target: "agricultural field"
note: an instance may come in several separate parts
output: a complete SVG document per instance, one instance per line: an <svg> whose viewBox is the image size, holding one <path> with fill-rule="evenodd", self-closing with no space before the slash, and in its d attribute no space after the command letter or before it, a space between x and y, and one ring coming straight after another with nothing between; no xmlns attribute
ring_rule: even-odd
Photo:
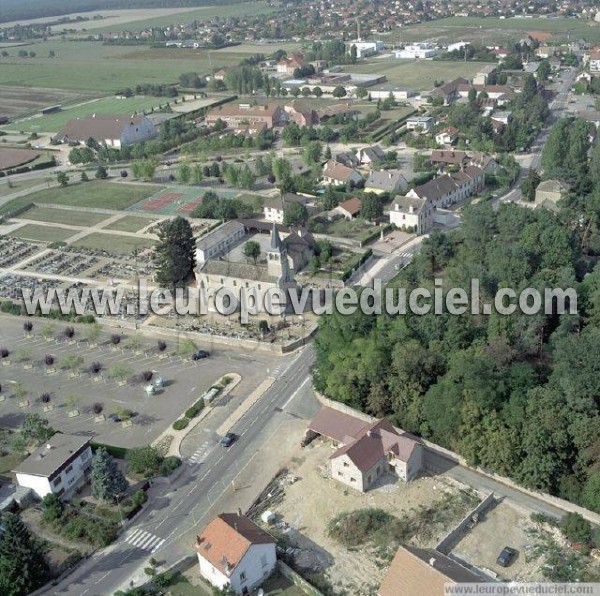
<svg viewBox="0 0 600 596"><path fill-rule="evenodd" d="M40 88L33 86L26 88L21 87L18 78L14 86L4 84L0 85L0 111L12 120L24 115L34 113L45 107L59 104L64 105L78 102L90 98L91 94L84 89L79 92L75 91L68 91L60 89L55 89L51 86L44 88ZM0 58L0 65L2 65L3 78L3 82L6 83L6 72L4 68L4 60L9 60L9 58Z"/></svg>
<svg viewBox="0 0 600 596"><path fill-rule="evenodd" d="M62 242L76 233L74 230L69 229L65 229L58 227L33 224L26 224L11 232L7 235L14 237L35 242L53 243L51 242Z"/></svg>
<svg viewBox="0 0 600 596"><path fill-rule="evenodd" d="M418 91L432 90L435 80L449 81L459 76L470 78L481 69L484 63L478 62L450 62L377 59L346 67L345 71L366 74L386 74L389 84L402 87L411 87Z"/></svg>
<svg viewBox="0 0 600 596"><path fill-rule="evenodd" d="M583 38L591 42L600 42L600 26L596 23L579 19L559 18L503 19L497 18L459 17L451 17L417 25L399 29L384 39L389 42L402 43L414 41L434 41L446 43L462 40L486 44L492 42L505 44L510 41L517 41L527 33L536 32L548 32L564 38L568 36L572 39Z"/></svg>
<svg viewBox="0 0 600 596"><path fill-rule="evenodd" d="M80 240L73 243L74 248L79 248L95 250L104 250L108 251L112 254L129 255L135 250L141 251L154 246L156 242L150 239L116 235L110 234L94 233L84 237Z"/></svg>
<svg viewBox="0 0 600 596"><path fill-rule="evenodd" d="M0 198L35 187L42 186L45 181L38 179L20 180L12 180L12 178L0 178ZM8 184L10 179L10 185Z"/></svg>
<svg viewBox="0 0 600 596"><path fill-rule="evenodd" d="M59 112L46 115L37 114L31 117L6 125L3 129L10 130L17 130L27 132L50 132L55 133L61 130L69 120L84 117L92 114L103 115L128 115L164 105L170 100L166 98L139 96L126 98L111 96L86 101L65 109Z"/></svg>
<svg viewBox="0 0 600 596"><path fill-rule="evenodd" d="M113 183L105 181L92 181L85 183L72 184L65 188L55 187L36 192L13 200L0 207L0 215L9 213L26 205L36 202L60 205L67 205L85 208L100 208L118 210L124 209L159 191L162 187L119 183Z"/></svg>
<svg viewBox="0 0 600 596"><path fill-rule="evenodd" d="M140 84L161 84L176 83L180 74L188 72L210 73L211 64L216 69L236 64L249 52L232 52L213 51L209 53L205 50L158 47L105 45L101 42L75 41L64 42L56 41L46 41L26 45L27 51L35 51L36 57L18 58L16 49L7 57L0 57L0 67L3 85L7 87L42 87L61 88L89 93L115 93L129 86ZM265 53L273 52L278 48L274 46L265 46ZM41 107L61 102L47 99ZM50 51L56 52L54 58L48 58ZM157 98L160 104L164 98Z"/></svg>
<svg viewBox="0 0 600 596"><path fill-rule="evenodd" d="M12 169L13 168L30 163L37 159L41 154L40 152L23 149L0 148L0 170Z"/></svg>

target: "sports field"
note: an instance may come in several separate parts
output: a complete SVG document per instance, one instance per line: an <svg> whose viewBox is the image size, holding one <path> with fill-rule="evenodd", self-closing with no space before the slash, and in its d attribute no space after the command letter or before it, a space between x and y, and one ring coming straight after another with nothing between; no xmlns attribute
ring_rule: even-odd
<svg viewBox="0 0 600 596"><path fill-rule="evenodd" d="M432 90L435 80L449 81L459 76L470 78L486 64L481 62L445 62L424 60L420 61L391 59L374 59L369 61L345 67L346 72L373 74L386 74L388 84L411 87L418 91Z"/></svg>
<svg viewBox="0 0 600 596"><path fill-rule="evenodd" d="M69 184L66 188L60 187L54 187L33 193L13 200L0 207L0 215L8 213L34 202L61 205L67 205L85 208L100 208L112 210L123 210L157 192L161 187L145 185L138 185L95 180L84 183Z"/></svg>
<svg viewBox="0 0 600 596"><path fill-rule="evenodd" d="M165 105L169 100L165 98L138 96L126 98L110 96L97 99L88 100L66 108L59 112L46 115L37 114L31 117L11 123L2 128L30 132L59 132L69 120L94 114L101 115L131 115L136 112L140 112Z"/></svg>
<svg viewBox="0 0 600 596"><path fill-rule="evenodd" d="M103 229L115 231L131 232L134 233L139 231L157 221L158 218L133 215L129 215L107 225Z"/></svg>
<svg viewBox="0 0 600 596"><path fill-rule="evenodd" d="M168 189L164 189L130 207L128 211L137 211L169 216L178 214L189 215L202 201L202 197L206 189L181 186L170 186Z"/></svg>

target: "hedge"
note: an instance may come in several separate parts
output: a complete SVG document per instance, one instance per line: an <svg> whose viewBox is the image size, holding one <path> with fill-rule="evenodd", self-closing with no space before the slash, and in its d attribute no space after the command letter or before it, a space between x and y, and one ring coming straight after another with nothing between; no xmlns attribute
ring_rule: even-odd
<svg viewBox="0 0 600 596"><path fill-rule="evenodd" d="M112 445L95 442L90 442L90 446L94 452L100 448L104 448L112 456L119 459L125 459L129 449Z"/></svg>
<svg viewBox="0 0 600 596"><path fill-rule="evenodd" d="M362 239L360 244L363 246L367 244L380 237L382 230L384 235L393 229L393 224L388 224L383 227L378 227L376 228Z"/></svg>
<svg viewBox="0 0 600 596"><path fill-rule="evenodd" d="M189 422L189 418L185 417L175 421L172 425L172 428L177 431L182 430L188 426Z"/></svg>
<svg viewBox="0 0 600 596"><path fill-rule="evenodd" d="M361 266L372 256L373 252L370 248L360 255L356 255L347 265L341 275L341 280L345 282L349 279L354 272Z"/></svg>
<svg viewBox="0 0 600 596"><path fill-rule="evenodd" d="M204 408L204 402L202 398L194 404L189 408L185 411L185 417L189 419L196 417Z"/></svg>

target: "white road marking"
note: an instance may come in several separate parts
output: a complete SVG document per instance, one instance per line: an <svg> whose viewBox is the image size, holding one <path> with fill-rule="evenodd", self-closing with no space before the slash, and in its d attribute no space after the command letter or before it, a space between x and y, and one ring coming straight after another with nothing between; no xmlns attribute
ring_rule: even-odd
<svg viewBox="0 0 600 596"><path fill-rule="evenodd" d="M303 382L294 392L282 407L282 410L286 410L284 409L289 405L299 392L310 379L311 378L307 376Z"/></svg>

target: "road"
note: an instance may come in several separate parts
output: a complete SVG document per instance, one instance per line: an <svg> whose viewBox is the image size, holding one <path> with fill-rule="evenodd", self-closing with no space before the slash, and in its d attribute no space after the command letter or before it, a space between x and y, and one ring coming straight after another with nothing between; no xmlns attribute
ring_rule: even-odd
<svg viewBox="0 0 600 596"><path fill-rule="evenodd" d="M572 87L577 75L577 69L571 68L564 72L560 88L552 102L549 105L551 112L549 119L532 145L532 151L528 156L528 160L529 164L527 168L522 167L518 177L511 190L494 200L493 204L496 209L500 203L514 202L520 200L521 196L520 186L530 169L540 170L542 154L551 128L556 121L560 118L568 103L569 92Z"/></svg>
<svg viewBox="0 0 600 596"><path fill-rule="evenodd" d="M113 545L101 551L76 568L74 572L56 586L48 588L47 593L78 596L90 596L110 594L117 590L127 588L132 577L137 585L143 581L143 569L151 555L160 560L167 566L190 554L194 534L207 523L209 510L232 488L232 482L251 460L261 445L272 440L281 424L289 417L311 418L319 408L312 392L310 368L314 360L314 351L310 346L301 350L279 373L273 384L258 401L231 429L240 438L227 450L218 445L218 437L212 432L207 434L209 442L201 461L187 459L181 472L171 483L154 485L150 490L150 503ZM264 487L257 486L257 493Z"/></svg>

